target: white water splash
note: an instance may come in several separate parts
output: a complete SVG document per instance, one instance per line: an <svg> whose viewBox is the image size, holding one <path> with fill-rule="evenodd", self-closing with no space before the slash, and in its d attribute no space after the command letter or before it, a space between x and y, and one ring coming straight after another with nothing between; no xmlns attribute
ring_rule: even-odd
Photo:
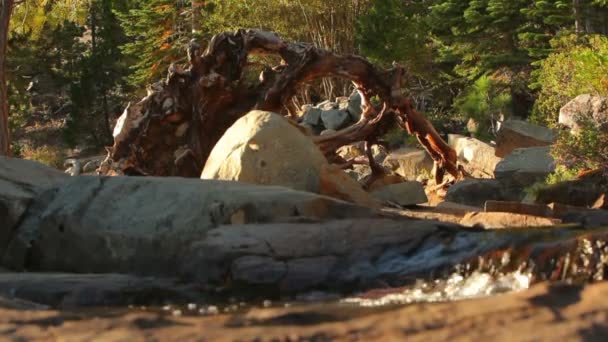
<svg viewBox="0 0 608 342"><path fill-rule="evenodd" d="M493 276L487 273L475 272L466 278L459 274L454 274L445 280L438 280L432 283L423 282L401 292L388 294L377 298L359 298L357 297L347 298L341 301L342 303L353 304L366 307L373 307L400 304L406 304L426 302L442 302L478 298L490 296L502 293L525 290L529 288L531 282L532 274L518 271L516 272L495 276Z"/></svg>

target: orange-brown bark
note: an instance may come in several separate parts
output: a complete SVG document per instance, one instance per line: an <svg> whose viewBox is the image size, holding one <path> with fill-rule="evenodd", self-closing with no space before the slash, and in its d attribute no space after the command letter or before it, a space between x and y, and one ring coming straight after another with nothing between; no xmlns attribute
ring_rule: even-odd
<svg viewBox="0 0 608 342"><path fill-rule="evenodd" d="M240 30L233 33L225 33L214 36L203 53L196 43L191 44L188 51L190 66L186 71L174 66L170 68L167 80L153 86L144 100L126 110L124 126L115 132L115 142L101 169L102 173L118 172L127 174L198 177L207 158L215 144L229 127L239 118L255 108L286 114L290 101L300 86L319 78L338 77L351 80L361 95L363 114L359 122L333 134L313 138L330 161L339 147L357 141L365 141L369 145L377 143L379 137L396 123L415 135L437 164L437 175L440 180L446 171L458 178L456 154L441 137L428 120L414 109L408 96L403 95L405 70L397 64L388 70L379 70L364 58L352 55L340 55L302 43L287 43L273 33L256 30ZM258 54L278 55L282 60L279 66L265 68L256 83L247 82L244 73L248 65L248 57ZM381 102L380 106L372 106L370 98L377 95ZM373 172L382 172L376 167Z"/></svg>

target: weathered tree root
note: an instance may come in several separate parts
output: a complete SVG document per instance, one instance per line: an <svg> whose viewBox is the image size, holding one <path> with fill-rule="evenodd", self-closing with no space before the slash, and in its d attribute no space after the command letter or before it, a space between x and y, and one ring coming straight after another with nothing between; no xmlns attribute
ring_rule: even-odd
<svg viewBox="0 0 608 342"><path fill-rule="evenodd" d="M402 93L405 71L399 64L386 71L377 70L370 62L359 56L343 56L302 43L287 43L273 33L256 30L239 30L233 33L225 33L214 36L203 54L198 44L192 42L188 49L190 68L185 71L174 65L170 68L167 79L150 87L147 96L136 105L127 107L114 132L115 142L100 169L100 173L142 175L198 177L214 145L234 122L253 109L272 111L286 115L288 103L301 85L322 77L338 77L351 80L361 95L363 114L359 122L334 134L313 138L330 160L339 147L357 141L366 141L369 147L396 122L410 133L415 135L437 164L437 177L440 181L446 171L458 178L459 174L456 162L456 153L440 136L428 120L414 109L409 98ZM245 72L249 65L248 56L271 53L282 58L280 65L263 69L258 81L248 83ZM374 107L370 100L376 94L382 105Z"/></svg>

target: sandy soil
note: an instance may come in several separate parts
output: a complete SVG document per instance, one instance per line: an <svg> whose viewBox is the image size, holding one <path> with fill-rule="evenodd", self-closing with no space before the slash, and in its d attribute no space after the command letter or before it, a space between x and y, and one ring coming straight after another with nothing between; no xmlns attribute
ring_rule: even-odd
<svg viewBox="0 0 608 342"><path fill-rule="evenodd" d="M30 310L26 302L0 300L0 339L18 341L89 341L93 340L114 341L320 341L390 341L405 340L412 341L469 340L518 341L522 340L589 341L608 341L608 282L583 287L539 285L528 291L489 298L448 303L415 305L380 309L346 308L333 305L314 305L301 307L272 309L252 309L245 313L201 317L189 316L178 317L160 312L147 312L119 309L108 309L99 314Z"/></svg>

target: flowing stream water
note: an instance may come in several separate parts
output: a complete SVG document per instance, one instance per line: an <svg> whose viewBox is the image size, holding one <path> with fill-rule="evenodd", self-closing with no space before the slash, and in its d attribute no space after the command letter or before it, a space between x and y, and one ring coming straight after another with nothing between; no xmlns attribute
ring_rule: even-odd
<svg viewBox="0 0 608 342"><path fill-rule="evenodd" d="M516 291L524 291L534 284L545 281L581 284L592 281L602 281L608 273L608 229L582 230L564 228L561 232L547 229L546 234L538 230L529 232L525 239L515 240L513 244L507 247L502 246L468 257L467 261L454 266L439 268L426 277L410 278L400 287L390 286L362 291L345 295L332 292L314 291L288 297L267 299L230 297L215 302L209 296L204 303L191 303L187 305L167 305L161 308L152 308L173 315L197 315L240 314L252 308L267 308L288 307L293 308L322 305L325 310L337 310L345 312L353 308L379 308L406 305L463 300L491 296ZM428 261L451 257L446 251L439 252L435 246L427 250L420 249L419 254L435 258ZM467 245L465 236L454 235L449 247ZM391 265L409 263L420 255L414 255L405 260L393 260ZM481 239L480 244L487 243L493 238ZM136 310L150 310L150 308L132 307ZM510 234L505 231L496 234ZM465 250L461 253L467 253L471 251Z"/></svg>

